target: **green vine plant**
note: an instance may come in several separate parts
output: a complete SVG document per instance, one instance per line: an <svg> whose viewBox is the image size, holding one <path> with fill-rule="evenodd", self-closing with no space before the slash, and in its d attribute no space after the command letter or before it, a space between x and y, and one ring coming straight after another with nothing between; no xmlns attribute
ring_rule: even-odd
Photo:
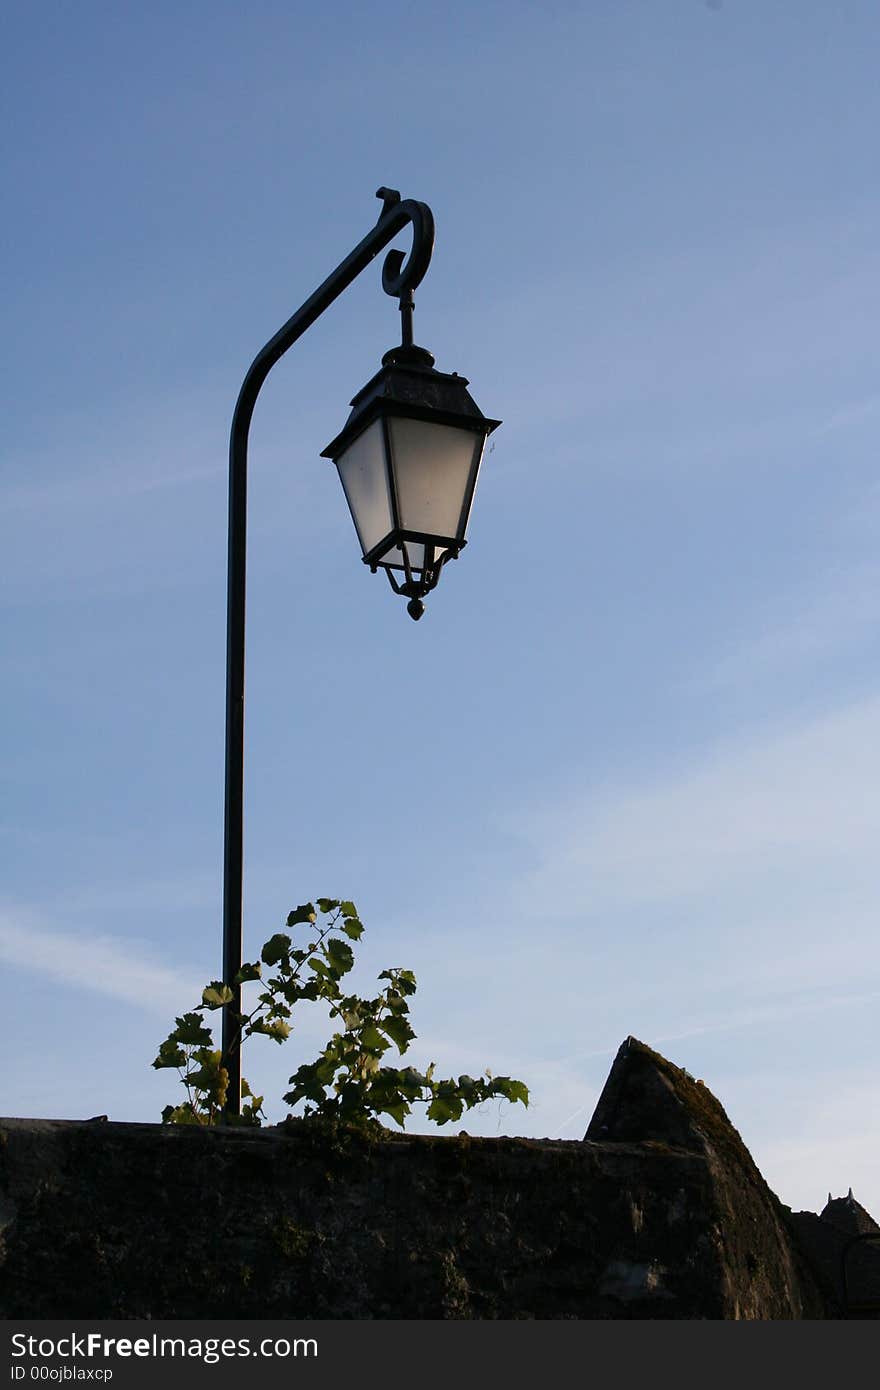
<svg viewBox="0 0 880 1390"><path fill-rule="evenodd" d="M258 980L264 986L252 1011L237 1013L230 1051L238 1051L246 1037L261 1034L283 1044L291 1034L293 1010L305 1002L325 1001L338 1028L313 1063L301 1064L288 1080L292 1088L282 1099L293 1108L303 1102L303 1117L365 1125L387 1115L402 1127L414 1104L427 1104L427 1118L439 1125L458 1120L464 1111L496 1097L529 1105L529 1092L523 1081L492 1075L437 1079L433 1062L423 1073L413 1067L384 1065L384 1057L394 1047L402 1058L416 1036L410 1023L408 1000L418 988L412 971L396 967L379 974L380 992L372 999L344 993L341 982L354 965L354 944L365 931L352 901L321 898L298 907L287 916L287 928L298 932L304 944L296 946L290 933L276 933L264 944L259 961L243 964L233 983L245 985ZM213 980L203 991L201 1004L175 1020L175 1027L161 1046L152 1067L177 1069L187 1100L162 1110L163 1124L213 1125L231 1122L259 1126L265 1118L262 1099L242 1080L242 1115L233 1116L225 1111L228 1077L225 1054L216 1048L205 1015L233 1007L235 995L230 984Z"/></svg>

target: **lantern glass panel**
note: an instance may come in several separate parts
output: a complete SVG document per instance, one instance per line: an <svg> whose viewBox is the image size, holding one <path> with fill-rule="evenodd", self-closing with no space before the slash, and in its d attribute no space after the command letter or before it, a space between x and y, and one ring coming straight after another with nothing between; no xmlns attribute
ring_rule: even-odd
<svg viewBox="0 0 880 1390"><path fill-rule="evenodd" d="M463 428L403 417L391 417L389 424L400 525L402 529L443 537L463 539L467 518L464 508L470 502L474 476L482 450L484 436Z"/></svg>
<svg viewBox="0 0 880 1390"><path fill-rule="evenodd" d="M392 508L381 420L377 420L353 440L336 462L364 555L373 549L393 528Z"/></svg>
<svg viewBox="0 0 880 1390"><path fill-rule="evenodd" d="M425 562L425 547L421 542L407 541L406 545L410 568L414 570L420 570L424 568ZM383 566L390 568L404 570L403 554L400 545L388 550L379 562ZM446 547L434 547L433 563L437 564L446 552Z"/></svg>

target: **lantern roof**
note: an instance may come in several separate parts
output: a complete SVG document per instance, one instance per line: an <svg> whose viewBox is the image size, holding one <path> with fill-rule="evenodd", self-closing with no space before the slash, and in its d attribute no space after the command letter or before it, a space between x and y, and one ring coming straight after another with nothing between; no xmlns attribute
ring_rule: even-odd
<svg viewBox="0 0 880 1390"><path fill-rule="evenodd" d="M424 419L435 423L473 429L475 433L487 436L502 422L484 416L467 390L469 380L455 373L448 374L436 371L432 354L420 346L397 346L384 354L381 368L351 401L351 413L342 430L322 452L322 457L334 459L375 419L384 414Z"/></svg>

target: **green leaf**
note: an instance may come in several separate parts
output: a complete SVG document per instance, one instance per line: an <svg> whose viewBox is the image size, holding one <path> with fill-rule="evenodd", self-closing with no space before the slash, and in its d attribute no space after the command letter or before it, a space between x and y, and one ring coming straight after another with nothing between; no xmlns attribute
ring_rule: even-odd
<svg viewBox="0 0 880 1390"><path fill-rule="evenodd" d="M259 1107L253 1103L249 1103L243 1106L240 1115L224 1114L223 1123L227 1125L233 1125L243 1127L261 1127L261 1121L259 1113Z"/></svg>
<svg viewBox="0 0 880 1390"><path fill-rule="evenodd" d="M363 924L356 918L345 918L340 925L340 929L352 940L359 940L363 934L364 930Z"/></svg>
<svg viewBox="0 0 880 1390"><path fill-rule="evenodd" d="M327 914L339 907L340 905L338 900L327 898L318 898L316 901L319 909L322 913Z"/></svg>
<svg viewBox="0 0 880 1390"><path fill-rule="evenodd" d="M427 1118L441 1125L450 1121L459 1119L462 1112L462 1103L451 1096L446 1097L436 1096L427 1108Z"/></svg>
<svg viewBox="0 0 880 1390"><path fill-rule="evenodd" d="M186 1051L173 1038L169 1038L160 1045L158 1054L152 1065L155 1069L170 1067L178 1068L186 1064Z"/></svg>
<svg viewBox="0 0 880 1390"><path fill-rule="evenodd" d="M275 999L270 999L270 1006L267 1012L269 1016L279 1018L289 1018L292 1012L291 1008Z"/></svg>
<svg viewBox="0 0 880 1390"><path fill-rule="evenodd" d="M422 1098L422 1093L429 1084L428 1078L412 1067L406 1067L400 1074L399 1085L408 1099L415 1100Z"/></svg>
<svg viewBox="0 0 880 1390"><path fill-rule="evenodd" d="M223 1007L235 999L235 993L230 987L220 981L214 981L205 988L202 994L202 1003L208 1008L212 1010Z"/></svg>
<svg viewBox="0 0 880 1390"><path fill-rule="evenodd" d="M393 1015L382 1020L380 1026L382 1030L396 1045L401 1056L407 1049L409 1044L416 1036L408 1021L399 1015Z"/></svg>
<svg viewBox="0 0 880 1390"><path fill-rule="evenodd" d="M180 1043L186 1046L191 1045L210 1044L213 1040L211 1032L205 1025L199 1012L192 1011L176 1019L176 1027L171 1034L169 1039Z"/></svg>
<svg viewBox="0 0 880 1390"><path fill-rule="evenodd" d="M291 1029L284 1019L276 1019L272 1020L260 1019L251 1024L249 1033L265 1035L280 1043L284 1041L289 1037Z"/></svg>
<svg viewBox="0 0 880 1390"><path fill-rule="evenodd" d="M203 1049L199 1054L200 1066L186 1074L185 1080L188 1085L207 1092L215 1103L222 1106L225 1101L228 1082L228 1071L221 1066L222 1056L220 1051L212 1052Z"/></svg>
<svg viewBox="0 0 880 1390"><path fill-rule="evenodd" d="M388 1048L388 1044L380 1031L374 1024L369 1023L360 1030L358 1036L361 1047L371 1051L383 1052Z"/></svg>
<svg viewBox="0 0 880 1390"><path fill-rule="evenodd" d="M309 997L305 992L306 986L296 980L276 978L270 982L270 992L259 996L260 1002L278 1008L277 997L281 997L291 1006L297 1003L300 998Z"/></svg>
<svg viewBox="0 0 880 1390"><path fill-rule="evenodd" d="M349 900L342 900L339 905L343 917L356 919L358 916L357 910L353 902Z"/></svg>
<svg viewBox="0 0 880 1390"><path fill-rule="evenodd" d="M202 1118L188 1103L177 1106L167 1105L162 1112L162 1124L195 1125L206 1123L206 1119Z"/></svg>
<svg viewBox="0 0 880 1390"><path fill-rule="evenodd" d="M386 1103L379 1108L381 1113L388 1114L403 1128L405 1119L411 1108L403 1101Z"/></svg>
<svg viewBox="0 0 880 1390"><path fill-rule="evenodd" d="M332 1083L337 1070L338 1063L332 1058L325 1058L318 1061L314 1066L313 1072L315 1080L323 1086Z"/></svg>
<svg viewBox="0 0 880 1390"><path fill-rule="evenodd" d="M379 981L385 979L389 981L392 989L403 995L410 995L416 992L417 986L415 977L412 971L401 969L384 970L378 977Z"/></svg>
<svg viewBox="0 0 880 1390"><path fill-rule="evenodd" d="M521 1102L528 1108L529 1102L529 1089L522 1081L505 1077L493 1078L491 1085L493 1093L502 1095L512 1102Z"/></svg>
<svg viewBox="0 0 880 1390"><path fill-rule="evenodd" d="M326 954L332 968L337 975L345 974L352 969L354 962L354 955L351 946L340 938L330 937L325 944Z"/></svg>
<svg viewBox="0 0 880 1390"><path fill-rule="evenodd" d="M260 979L262 974L262 967L259 961L251 963L244 963L236 974L235 979L235 984L241 984Z"/></svg>
<svg viewBox="0 0 880 1390"><path fill-rule="evenodd" d="M285 1103L294 1106L302 1099L308 1099L320 1103L326 1099L324 1087L317 1077L318 1064L304 1064L288 1079L294 1088L283 1097Z"/></svg>
<svg viewBox="0 0 880 1390"><path fill-rule="evenodd" d="M261 956L262 962L271 966L277 964L289 955L291 944L291 938L284 933L276 933L266 942L262 949Z"/></svg>
<svg viewBox="0 0 880 1390"><path fill-rule="evenodd" d="M300 923L314 923L316 920L316 914L314 905L311 902L299 905L296 909L290 912L287 919L287 926L292 927Z"/></svg>

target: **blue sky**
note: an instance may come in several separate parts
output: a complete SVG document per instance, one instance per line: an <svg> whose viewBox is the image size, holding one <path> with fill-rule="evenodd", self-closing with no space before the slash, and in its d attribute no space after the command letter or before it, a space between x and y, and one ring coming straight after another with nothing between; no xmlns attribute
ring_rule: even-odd
<svg viewBox="0 0 880 1390"><path fill-rule="evenodd" d="M219 969L225 635L226 461L231 410L250 358L375 221L380 183L431 204L438 228L434 261L417 295L416 336L502 425L483 466L466 553L447 570L420 624L363 565L334 469L318 456L398 332L398 314L370 268L269 376L251 430L248 602L245 931L249 954L307 897L354 897L367 927L354 980L365 989L388 964L416 970L414 1058L453 1071L507 1071L529 1082L534 1104L468 1115L469 1132L580 1137L619 1043L632 1032L702 1079L718 1094L780 1199L813 1210L848 1189L880 1216L877 1047L880 770L877 150L880 13L869 0L633 0L425 6L54 3L10 6L2 87L7 276L0 540L5 663L0 954L5 975L3 1113L154 1120L175 1087L147 1066L173 1017ZM253 1044L244 1071L272 1098L322 1039L321 1021L305 1021L285 1049Z"/></svg>

